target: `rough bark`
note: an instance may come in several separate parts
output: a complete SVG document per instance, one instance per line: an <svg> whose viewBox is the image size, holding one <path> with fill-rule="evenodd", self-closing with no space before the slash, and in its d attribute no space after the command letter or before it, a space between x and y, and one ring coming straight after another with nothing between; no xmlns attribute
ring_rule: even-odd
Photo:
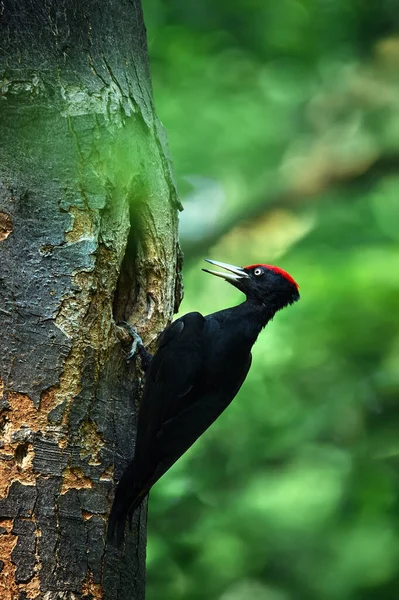
<svg viewBox="0 0 399 600"><path fill-rule="evenodd" d="M177 239L177 199L162 128L155 115L150 82L144 24L139 0L57 0L5 0L0 3L1 34L0 49L0 411L0 596L3 600L52 599L141 600L144 596L146 509L137 516L123 552L105 546L106 523L115 484L133 453L137 405L141 390L140 372L132 365L127 365L114 325L123 318L135 324L148 344L167 323L180 299L180 258Z"/></svg>

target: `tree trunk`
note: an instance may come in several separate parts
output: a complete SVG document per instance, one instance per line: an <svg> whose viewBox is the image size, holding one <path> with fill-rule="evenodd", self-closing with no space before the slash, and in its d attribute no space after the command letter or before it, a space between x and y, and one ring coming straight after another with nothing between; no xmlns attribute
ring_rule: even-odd
<svg viewBox="0 0 399 600"><path fill-rule="evenodd" d="M57 0L3 0L0 5L1 33L0 132L0 410L0 596L2 600L53 599L137 600L144 598L146 525L146 509L140 511L122 552L105 546L106 523L115 483L133 454L137 406L142 388L138 367L125 361L114 323L129 319L149 344L169 321L180 299L180 256L177 239L177 199L163 132L154 112L143 18L139 0Z"/></svg>

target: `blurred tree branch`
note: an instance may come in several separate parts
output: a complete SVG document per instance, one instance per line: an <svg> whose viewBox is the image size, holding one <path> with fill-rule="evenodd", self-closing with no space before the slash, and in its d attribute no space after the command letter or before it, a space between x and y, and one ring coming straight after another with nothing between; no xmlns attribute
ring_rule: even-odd
<svg viewBox="0 0 399 600"><path fill-rule="evenodd" d="M275 190L267 200L264 196L255 199L249 204L243 204L236 212L228 214L226 218L215 222L212 228L204 229L204 236L194 239L182 236L181 241L186 261L190 261L202 256L225 235L235 227L242 224L246 225L277 210L285 209L296 210L321 201L323 193L331 190L357 186L371 186L385 176L399 173L399 154L388 154L369 159L365 159L349 164L337 164L331 161L320 164L315 168L310 167L309 172L303 173L296 183L286 189Z"/></svg>

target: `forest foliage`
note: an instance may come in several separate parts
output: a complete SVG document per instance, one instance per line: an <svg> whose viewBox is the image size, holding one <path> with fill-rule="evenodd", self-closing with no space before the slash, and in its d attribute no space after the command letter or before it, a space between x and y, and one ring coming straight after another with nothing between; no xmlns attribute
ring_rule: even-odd
<svg viewBox="0 0 399 600"><path fill-rule="evenodd" d="M181 216L181 238L186 257L184 272L185 297L180 310L208 313L241 301L240 292L200 271L204 257L242 265L260 262L279 264L300 283L301 302L277 315L256 343L250 376L227 412L152 490L149 511L148 600L395 600L399 593L398 467L399 459L399 318L399 13L393 0L248 0L202 0L193 3L180 0L144 0L154 92L158 112L167 130L178 185L185 210Z"/></svg>

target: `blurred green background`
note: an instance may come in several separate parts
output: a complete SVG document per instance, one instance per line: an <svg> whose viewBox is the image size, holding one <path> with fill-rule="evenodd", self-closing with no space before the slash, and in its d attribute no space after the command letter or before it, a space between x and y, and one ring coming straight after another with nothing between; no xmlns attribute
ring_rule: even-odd
<svg viewBox="0 0 399 600"><path fill-rule="evenodd" d="M399 13L397 0L163 0L144 0L156 108L167 130L178 185L185 210L181 216L181 240L185 255L185 298L180 310L208 313L243 300L239 293L221 280L200 272L204 256L240 265L263 261L287 269L300 284L301 302L279 313L256 342L252 369L242 390L227 411L174 468L155 486L150 499L147 600L399 600L399 407Z"/></svg>

